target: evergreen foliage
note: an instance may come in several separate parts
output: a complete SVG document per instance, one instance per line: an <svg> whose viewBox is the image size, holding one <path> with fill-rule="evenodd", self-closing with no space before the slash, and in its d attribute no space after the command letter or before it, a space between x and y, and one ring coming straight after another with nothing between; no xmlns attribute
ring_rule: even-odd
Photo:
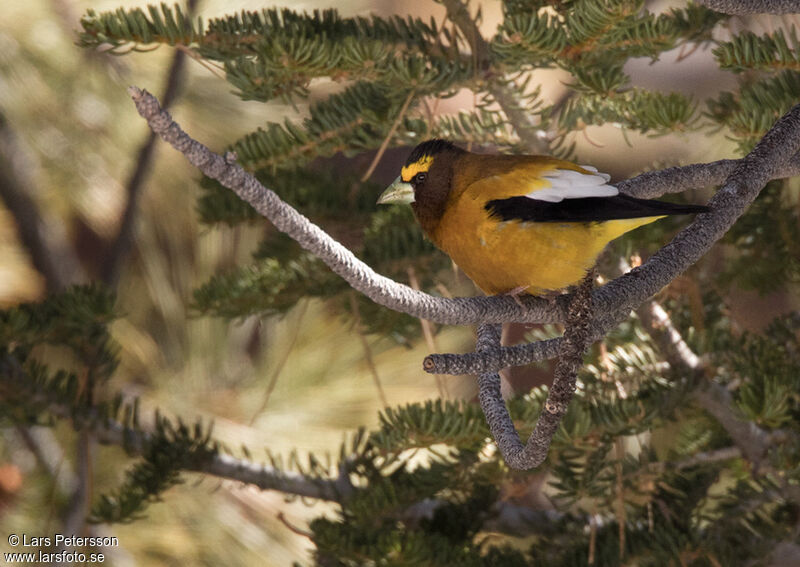
<svg viewBox="0 0 800 567"><path fill-rule="evenodd" d="M218 446L210 439L211 429L204 429L201 423L196 423L192 428L181 422L175 425L162 416L156 415L154 432L146 439L141 461L127 470L125 482L111 495L102 494L91 512L90 521L107 523L120 522L130 522L144 518L143 511L148 503L160 500L160 495L173 485L180 482L180 473L185 469L207 461L218 451Z"/></svg>
<svg viewBox="0 0 800 567"><path fill-rule="evenodd" d="M40 304L22 304L0 312L0 359L5 375L11 380L4 388L3 405L7 415L27 415L34 424L42 414L41 410L53 403L65 403L74 416L82 421L109 417L119 409L120 399L98 405L94 392L108 381L118 365L117 347L108 332L108 326L116 316L113 306L113 296L97 286L76 286L61 294L50 296ZM53 371L39 358L47 346L63 352L62 364L64 368Z"/></svg>
<svg viewBox="0 0 800 567"><path fill-rule="evenodd" d="M756 474L741 466L726 469L724 460L682 464L683 459L730 444L725 433L692 405L691 398L699 383L659 367L656 350L634 319L607 338L608 357L602 361L596 353L554 442L546 466L551 479L549 493L559 512L529 511L504 529L526 536L511 547L511 540L485 538L486 523L498 522L526 504L514 490L541 473L509 470L497 457L482 413L473 403L436 400L384 410L378 429L342 445L338 464L326 463L311 455L306 466L294 454L287 464L267 453L266 459L280 471L285 465L313 479L325 479L344 466L357 491L342 499L339 519L319 518L310 524L318 564L389 560L389 564L525 564L585 565L589 544L582 532L593 521L595 565L613 565L619 561L619 499L625 499L625 556L653 566L692 557L711 557L723 564L741 564L788 536L796 506L783 491L800 480L797 456L800 446L795 432L767 454L764 470ZM52 344L80 344L62 332L77 322L100 336L113 315L113 299L96 288L74 288L41 304L24 305L2 312L4 399L13 401L18 411L3 414L19 424L37 415L71 417L78 427L120 421L127 443L141 443L142 461L131 468L119 490L96 501L91 518L104 522L133 521L188 469L195 470L221 450L201 423L190 426L157 415L150 433L143 437L135 404L97 404L81 413L76 375L51 375L28 354L40 339ZM764 335L736 335L716 329L716 344L727 343L729 348L713 354L715 371L723 383L739 380L736 409L763 428L797 427L797 378L800 374L800 324L795 316L776 321ZM523 435L530 433L547 393L541 387L510 401L510 410ZM636 439L640 449L620 456L613 448L625 439ZM680 424L679 435L665 435L675 424ZM69 407L67 415L52 410ZM618 395L620 383L627 394Z"/></svg>
<svg viewBox="0 0 800 567"><path fill-rule="evenodd" d="M718 280L723 287L734 283L745 289L754 289L764 293L777 290L786 285L800 281L800 250L798 246L800 235L800 227L797 222L796 203L791 203L791 197L784 190L786 184L778 182L769 184L748 211L726 236L726 242L734 245L739 253L719 275ZM781 258L781 261L769 261L774 258Z"/></svg>
<svg viewBox="0 0 800 567"><path fill-rule="evenodd" d="M548 3L511 1L504 3L504 17L480 62L465 34L433 20L426 22L418 18L342 17L334 9L303 14L289 9L266 9L203 21L188 19L178 7L120 10L98 14L90 9L84 17L79 43L85 47L109 47L115 52L183 43L199 56L223 64L228 79L243 100L299 102L306 98L311 81L325 78L344 85L344 90L312 103L306 119L265 124L229 146L241 164L255 173L259 179L312 218L319 212L363 211L362 226L381 226L382 221L368 217L385 213L370 208L378 187L352 179L332 180L307 169L312 160L341 152L350 155L378 148L388 135L392 145L410 144L435 135L468 144L491 144L514 152L529 149L516 132L525 126L509 123L507 113L519 108L539 121L538 132L549 141L549 154L570 155L569 135L590 125L614 123L625 129L656 135L722 126L746 151L798 97L798 71L791 68L795 31L760 37L744 34L726 42L714 41L712 33L727 17L693 3L655 16L644 8L643 0L562 2L541 10ZM661 53L677 47L694 48L711 44L722 67L773 71L762 79L745 83L739 93L724 93L701 108L700 102L678 92L667 93L632 87L623 65L633 57L658 58ZM293 281L294 298L275 299L277 307L271 310L260 290L269 282L265 266L253 266L245 272L209 282L200 294L209 299L212 288L221 301L226 283L239 282L235 302L243 308L210 312L229 317L283 311L305 294L316 296L312 277L305 288L296 271L305 261L296 256L294 264L284 263L283 281ZM203 222L235 224L257 218L254 212L212 181L204 179L199 209ZM529 88L530 70L556 66L571 73L570 93L561 104L542 102L538 88ZM461 88L468 88L476 94L476 109L430 119L420 104L426 95L446 98ZM396 228L385 234L393 249L382 253L401 258L419 258L419 238L389 238ZM422 278L431 281L430 273L444 263L416 266ZM498 107L498 89L515 94ZM410 96L410 103L404 114L399 112Z"/></svg>
<svg viewBox="0 0 800 567"><path fill-rule="evenodd" d="M479 407L468 401L435 400L383 410L378 427L343 444L336 464L311 454L306 465L294 454L286 462L268 452L264 458L276 470L303 474L311 484L346 480L335 517L319 517L308 525L319 565L671 565L749 565L795 535L800 477L800 323L796 315L779 318L762 334L739 332L720 295L730 284L765 292L796 288L799 266L796 186L784 180L771 184L727 237L739 253L721 272L715 288L699 293L700 307L679 299L662 298L675 329L702 361L701 369L687 369L656 340L654 330L634 316L590 351L576 394L540 471L513 471L500 458ZM694 3L655 15L639 0L504 1L502 23L483 45L467 32L448 2L445 22L408 17L343 17L333 10L302 13L289 9L264 9L204 21L187 17L179 5L85 13L78 44L119 54L176 44L221 67L241 100L285 102L307 110L306 118L267 123L230 144L240 163L268 187L356 251L369 264L392 278L405 280L412 265L423 291L439 294L450 262L425 240L408 210L373 208L380 186L351 172L332 178L318 160L340 154L349 157L436 136L511 152L535 151L531 136L556 156L574 154L573 136L590 125L611 124L650 135L721 130L746 152L800 96L797 34L793 28L762 35L745 32L723 41L717 39L728 18ZM95 499L91 519L100 522L133 522L188 470L201 471L223 450L208 427L157 416L151 428L140 425L137 404L106 393L119 359L107 327L117 317L112 294L92 285L0 311L0 414L5 423L28 424L67 419L78 431L115 430L131 452L142 455L115 492ZM250 264L216 275L195 291L193 308L201 314L231 319L284 314L304 298L322 298L351 318L350 288L318 260L284 237L268 229ZM656 60L669 49L709 47L721 67L743 75L739 88L703 102L678 92L661 92L633 86L624 65L636 56ZM207 225L261 222L258 214L213 180L203 178L197 214ZM363 329L407 345L419 339L419 321L356 298ZM531 433L546 398L546 386L508 400L511 415L523 437ZM568 92L561 101L545 101L530 75L548 67L569 72ZM473 92L476 108L451 115L435 116L429 104L463 89ZM724 420L743 423L765 443L757 460ZM709 389L731 397L727 417L702 400ZM319 79L342 85L336 93L307 104ZM513 118L521 112L533 121L525 126Z"/></svg>

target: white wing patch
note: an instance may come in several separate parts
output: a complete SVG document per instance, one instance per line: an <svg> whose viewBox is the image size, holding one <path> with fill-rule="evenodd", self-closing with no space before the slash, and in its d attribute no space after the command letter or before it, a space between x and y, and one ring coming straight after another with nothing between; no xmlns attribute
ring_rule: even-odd
<svg viewBox="0 0 800 567"><path fill-rule="evenodd" d="M579 166L582 168L593 173L582 173L574 170L556 169L547 172L541 177L550 182L550 186L530 192L524 196L532 199L550 202L560 202L565 199L573 199L591 197L610 197L618 195L620 191L615 187L606 183L610 180L610 175L597 172L596 168L589 166Z"/></svg>

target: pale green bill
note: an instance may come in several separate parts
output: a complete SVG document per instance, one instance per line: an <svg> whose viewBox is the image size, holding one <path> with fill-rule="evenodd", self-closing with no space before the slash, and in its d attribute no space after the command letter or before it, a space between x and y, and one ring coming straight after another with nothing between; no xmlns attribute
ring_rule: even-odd
<svg viewBox="0 0 800 567"><path fill-rule="evenodd" d="M392 203L409 204L414 202L414 190L411 184L407 182L403 182L399 175L394 181L380 196L376 204L387 204Z"/></svg>

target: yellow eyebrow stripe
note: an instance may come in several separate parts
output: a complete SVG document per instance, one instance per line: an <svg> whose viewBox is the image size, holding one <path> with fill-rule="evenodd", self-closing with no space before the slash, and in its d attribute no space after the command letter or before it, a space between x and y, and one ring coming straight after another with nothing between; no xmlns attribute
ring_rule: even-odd
<svg viewBox="0 0 800 567"><path fill-rule="evenodd" d="M401 169L401 180L404 182L410 182L416 174L423 172L427 172L432 164L434 159L433 156L423 156L421 159Z"/></svg>

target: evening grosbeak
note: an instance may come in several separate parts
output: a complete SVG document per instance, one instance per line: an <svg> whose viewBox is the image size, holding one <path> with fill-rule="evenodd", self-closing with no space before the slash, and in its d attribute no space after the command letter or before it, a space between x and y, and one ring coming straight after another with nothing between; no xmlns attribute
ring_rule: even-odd
<svg viewBox="0 0 800 567"><path fill-rule="evenodd" d="M546 156L473 154L443 140L434 139L419 144L411 153L398 178L379 198L378 203L410 203L423 232L458 265L486 295L527 293L533 295L546 295L580 282L609 242L629 231L668 215L708 212L708 207L639 199L620 194L617 188L608 184L610 176L595 169Z"/></svg>

